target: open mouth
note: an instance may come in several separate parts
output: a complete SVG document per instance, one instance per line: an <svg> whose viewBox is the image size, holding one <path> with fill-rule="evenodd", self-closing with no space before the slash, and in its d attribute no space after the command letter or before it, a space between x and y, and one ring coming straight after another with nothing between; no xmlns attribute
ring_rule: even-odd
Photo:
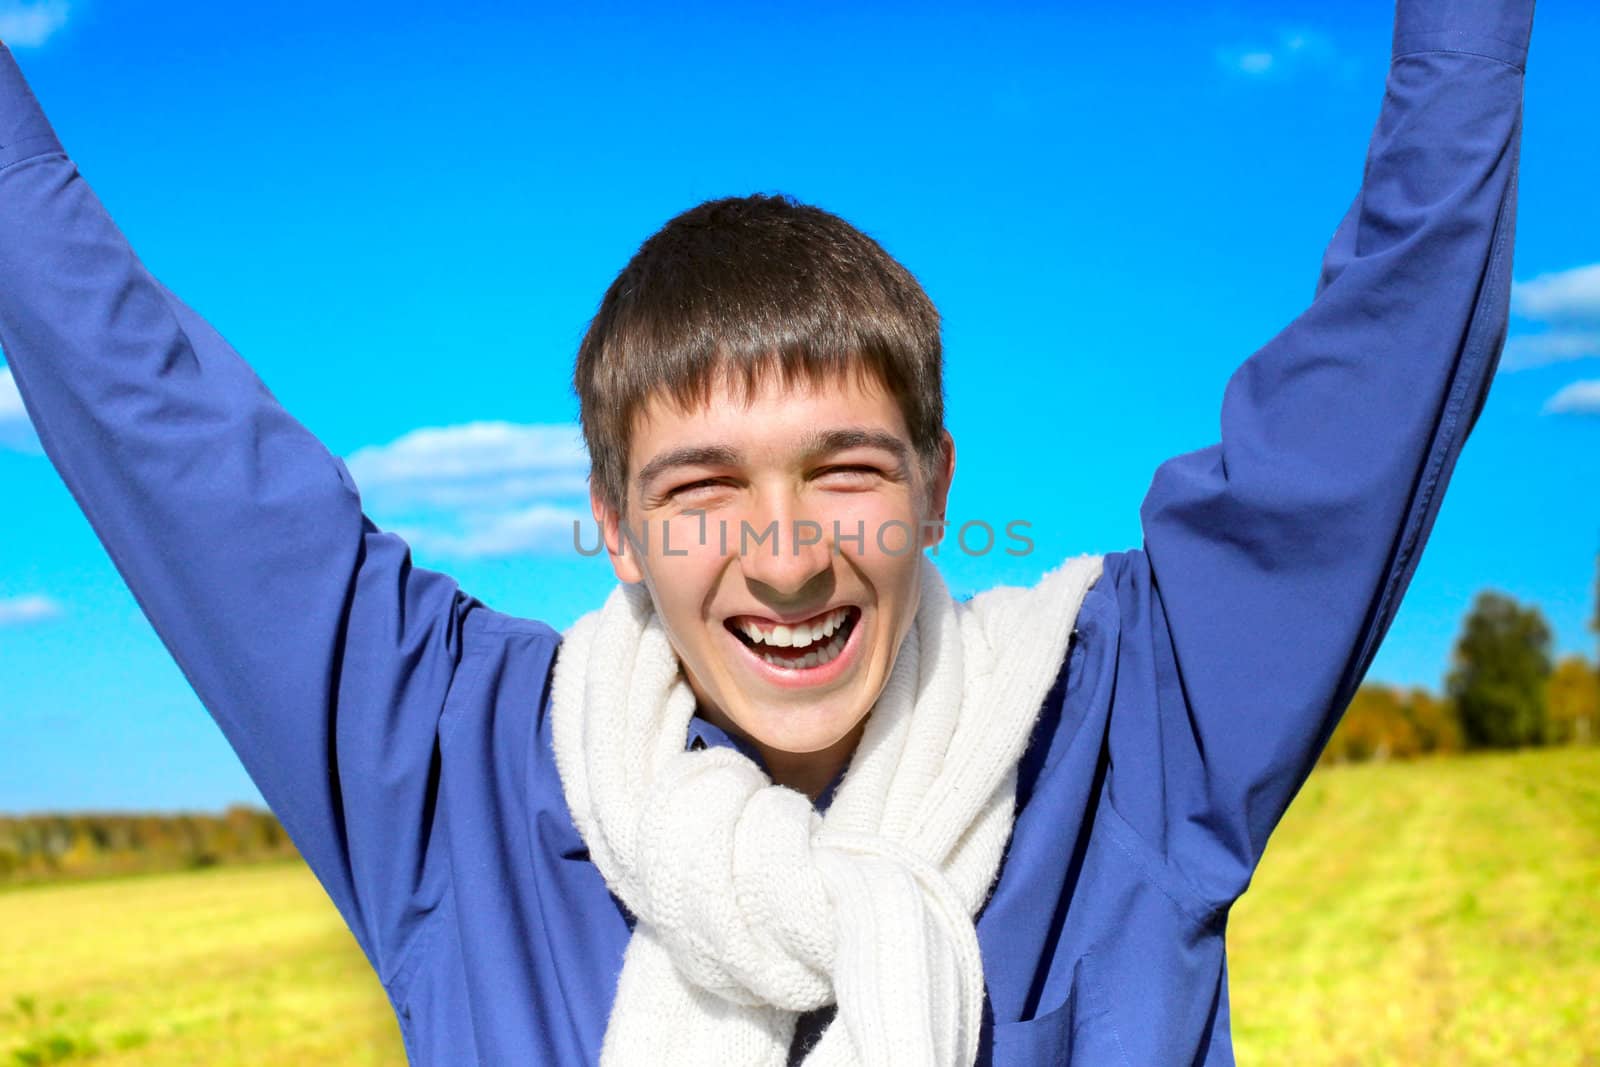
<svg viewBox="0 0 1600 1067"><path fill-rule="evenodd" d="M724 625L754 657L779 670L801 672L821 669L835 662L845 651L861 615L861 608L847 605L795 626L763 624L747 617L726 620Z"/></svg>

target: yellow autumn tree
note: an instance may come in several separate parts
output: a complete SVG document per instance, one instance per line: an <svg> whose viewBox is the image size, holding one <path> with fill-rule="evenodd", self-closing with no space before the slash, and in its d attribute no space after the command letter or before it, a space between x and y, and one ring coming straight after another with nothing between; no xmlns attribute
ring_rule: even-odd
<svg viewBox="0 0 1600 1067"><path fill-rule="evenodd" d="M1349 704L1321 758L1323 763L1410 758L1418 753L1422 747L1416 730L1406 713L1402 697L1394 688L1380 684L1364 684L1359 688Z"/></svg>
<svg viewBox="0 0 1600 1067"><path fill-rule="evenodd" d="M1583 656L1573 655L1561 659L1546 683L1546 741L1553 744L1586 743L1600 740L1600 675Z"/></svg>
<svg viewBox="0 0 1600 1067"><path fill-rule="evenodd" d="M1460 751L1463 746L1462 730L1454 708L1449 702L1437 697L1423 687L1413 687L1406 696L1403 709L1415 732L1422 752L1452 753Z"/></svg>

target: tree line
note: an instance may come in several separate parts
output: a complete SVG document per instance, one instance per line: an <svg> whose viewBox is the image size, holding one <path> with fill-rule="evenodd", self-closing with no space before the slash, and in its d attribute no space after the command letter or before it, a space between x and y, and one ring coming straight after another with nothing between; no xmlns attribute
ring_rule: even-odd
<svg viewBox="0 0 1600 1067"><path fill-rule="evenodd" d="M220 814L162 814L88 813L0 816L0 885L208 867L217 864L293 858L299 855L278 821L267 811L236 804Z"/></svg>
<svg viewBox="0 0 1600 1067"><path fill-rule="evenodd" d="M1419 686L1404 690L1381 684L1363 684L1357 691L1321 757L1320 763L1411 758L1425 753L1600 742L1600 669L1581 654L1554 659L1552 631L1536 605L1522 605L1510 596L1490 590L1478 593L1463 622L1440 697ZM1600 559L1597 555L1594 615L1588 626L1600 639Z"/></svg>

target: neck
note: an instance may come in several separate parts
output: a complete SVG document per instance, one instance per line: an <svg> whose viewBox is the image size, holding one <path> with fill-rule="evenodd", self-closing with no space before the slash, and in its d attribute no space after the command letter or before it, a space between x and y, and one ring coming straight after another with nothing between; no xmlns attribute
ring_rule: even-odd
<svg viewBox="0 0 1600 1067"><path fill-rule="evenodd" d="M844 737L827 748L818 751L798 753L772 747L750 736L718 709L702 705L700 715L733 737L737 737L756 749L769 776L774 783L802 792L814 803L847 764L859 742L865 727L865 717Z"/></svg>

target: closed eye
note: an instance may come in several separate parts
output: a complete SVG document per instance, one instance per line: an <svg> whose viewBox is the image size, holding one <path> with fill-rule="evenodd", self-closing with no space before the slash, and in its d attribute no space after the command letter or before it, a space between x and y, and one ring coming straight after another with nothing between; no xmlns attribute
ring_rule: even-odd
<svg viewBox="0 0 1600 1067"><path fill-rule="evenodd" d="M699 489L718 486L724 484L724 479L704 479L699 481L689 483L675 488L669 492L668 496L675 496Z"/></svg>
<svg viewBox="0 0 1600 1067"><path fill-rule="evenodd" d="M819 471L816 476L823 478L838 478L842 484L859 485L882 477L883 473L879 468L867 465L841 465L826 468ZM666 498L675 498L683 495L725 486L729 483L727 478L709 478L683 484L672 489L666 494Z"/></svg>
<svg viewBox="0 0 1600 1067"><path fill-rule="evenodd" d="M820 472L820 476L827 477L838 475L844 475L851 482L881 476L882 472L875 467L860 465L848 465L827 468Z"/></svg>

